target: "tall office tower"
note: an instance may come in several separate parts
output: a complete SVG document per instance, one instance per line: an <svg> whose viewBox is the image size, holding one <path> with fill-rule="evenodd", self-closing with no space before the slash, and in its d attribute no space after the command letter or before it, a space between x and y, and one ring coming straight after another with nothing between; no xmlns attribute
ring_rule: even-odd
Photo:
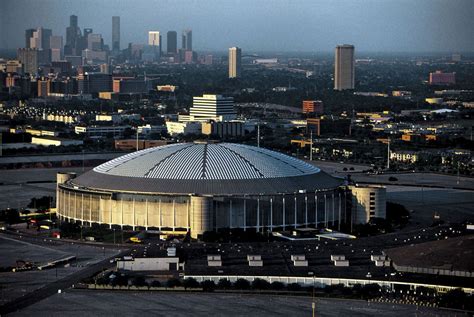
<svg viewBox="0 0 474 317"><path fill-rule="evenodd" d="M228 56L229 62L229 78L236 78L241 76L241 49L237 47L231 47L233 48L229 48L229 58Z"/></svg>
<svg viewBox="0 0 474 317"><path fill-rule="evenodd" d="M335 64L334 85L334 89L337 90L354 89L355 85L355 73L354 50L354 46L345 44L343 45L337 45L335 52Z"/></svg>
<svg viewBox="0 0 474 317"><path fill-rule="evenodd" d="M148 34L148 45L153 46L160 46L160 32L158 31L149 31Z"/></svg>
<svg viewBox="0 0 474 317"><path fill-rule="evenodd" d="M66 28L66 44L64 49L65 53L65 55L75 55L80 54L80 50L76 49L79 40L81 36L81 31L79 27L78 26L78 17L74 15L70 15L70 26Z"/></svg>
<svg viewBox="0 0 474 317"><path fill-rule="evenodd" d="M234 99L231 97L224 97L221 95L209 95L205 94L200 97L193 97L193 105L190 109L190 119L193 121L206 121L210 120L217 121L225 121L232 120L236 118L236 112L234 108Z"/></svg>
<svg viewBox="0 0 474 317"><path fill-rule="evenodd" d="M62 36L51 36L50 39L51 59L53 61L59 61L63 59L63 40Z"/></svg>
<svg viewBox="0 0 474 317"><path fill-rule="evenodd" d="M190 51L192 51L192 31L191 29L187 29L183 31L182 36L182 49Z"/></svg>
<svg viewBox="0 0 474 317"><path fill-rule="evenodd" d="M100 34L96 34L90 33L92 34L88 34L87 39L87 47L89 50L96 51L101 51L103 47L103 40L101 35Z"/></svg>
<svg viewBox="0 0 474 317"><path fill-rule="evenodd" d="M120 49L120 17L118 16L113 16L112 19L112 50L115 51L119 51Z"/></svg>
<svg viewBox="0 0 474 317"><path fill-rule="evenodd" d="M167 53L170 54L176 54L177 52L177 32L175 31L168 31L167 34Z"/></svg>
<svg viewBox="0 0 474 317"><path fill-rule="evenodd" d="M38 72L39 62L39 56L38 56L40 52L38 49L28 48L21 48L17 50L17 58L24 66L24 72L27 73L31 74L35 74Z"/></svg>
<svg viewBox="0 0 474 317"><path fill-rule="evenodd" d="M148 48L145 49L146 52L144 52L146 56L145 57L147 61L155 60L160 57L161 49L161 36L159 31L149 31L148 36Z"/></svg>
<svg viewBox="0 0 474 317"><path fill-rule="evenodd" d="M39 28L33 32L33 36L30 39L30 48L43 49L45 50L50 49L50 38L52 35L52 30L50 29L46 29L39 27L41 28Z"/></svg>
<svg viewBox="0 0 474 317"><path fill-rule="evenodd" d="M25 32L25 48L31 48L30 43L30 39L33 37L33 33L37 30L35 29L27 29Z"/></svg>

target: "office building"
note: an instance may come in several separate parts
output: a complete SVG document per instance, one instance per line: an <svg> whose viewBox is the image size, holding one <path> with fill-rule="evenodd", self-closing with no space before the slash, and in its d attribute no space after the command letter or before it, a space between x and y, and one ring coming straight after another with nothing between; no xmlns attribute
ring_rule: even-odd
<svg viewBox="0 0 474 317"><path fill-rule="evenodd" d="M66 44L64 48L64 51L65 55L80 55L80 50L77 49L81 36L81 31L79 27L78 26L78 17L74 15L70 15L70 23L69 27L66 28Z"/></svg>
<svg viewBox="0 0 474 317"><path fill-rule="evenodd" d="M186 30L184 30L182 34L182 48L183 50L192 51L192 30L188 29Z"/></svg>
<svg viewBox="0 0 474 317"><path fill-rule="evenodd" d="M196 142L165 145L128 154L105 163L77 177L74 173L58 173L57 178L57 215L63 221L80 221L88 225L95 223L124 226L131 226L133 230L153 228L189 232L192 238L196 238L205 232L228 228L252 229L261 232L301 227L324 225L346 222L344 190L340 188L344 180L334 178L313 165L284 154L261 148L241 144ZM73 206L88 206L88 212L81 213L80 209Z"/></svg>
<svg viewBox="0 0 474 317"><path fill-rule="evenodd" d="M204 94L203 96L197 97L193 97L193 105L190 109L190 121L225 121L234 120L236 117L236 112L234 108L234 99L231 97L226 97L219 95Z"/></svg>
<svg viewBox="0 0 474 317"><path fill-rule="evenodd" d="M94 34L92 33L87 35L87 49L94 51L102 51L103 49L103 40L101 34Z"/></svg>
<svg viewBox="0 0 474 317"><path fill-rule="evenodd" d="M118 16L113 16L112 19L112 51L116 52L120 51L120 17Z"/></svg>
<svg viewBox="0 0 474 317"><path fill-rule="evenodd" d="M50 57L49 50L36 49L32 48L21 48L17 50L17 58L24 66L24 72L31 74L37 74L39 66L49 62Z"/></svg>
<svg viewBox="0 0 474 317"><path fill-rule="evenodd" d="M30 41L30 39L33 37L33 33L37 30L35 29L27 29L25 32L25 48L31 48Z"/></svg>
<svg viewBox="0 0 474 317"><path fill-rule="evenodd" d="M51 59L51 61L59 61L63 60L63 40L62 36L51 36L50 39Z"/></svg>
<svg viewBox="0 0 474 317"><path fill-rule="evenodd" d="M167 53L170 54L176 54L177 52L177 32L175 31L168 31L167 34Z"/></svg>
<svg viewBox="0 0 474 317"><path fill-rule="evenodd" d="M355 71L354 50L354 46L345 44L343 45L337 45L335 52L335 62L334 85L334 89L339 90L354 89L355 85Z"/></svg>
<svg viewBox="0 0 474 317"><path fill-rule="evenodd" d="M229 57L228 55L229 62L228 60L229 66L229 78L236 78L241 76L241 49L237 47L231 47L233 48L229 48Z"/></svg>
<svg viewBox="0 0 474 317"><path fill-rule="evenodd" d="M455 73L445 73L441 71L437 71L433 73L430 73L429 77L429 81L430 85L447 85L454 84L456 83L455 78Z"/></svg>
<svg viewBox="0 0 474 317"><path fill-rule="evenodd" d="M148 45L153 46L160 46L161 42L160 41L160 32L158 31L149 31L148 34Z"/></svg>
<svg viewBox="0 0 474 317"><path fill-rule="evenodd" d="M81 94L97 94L100 92L112 92L112 77L110 74L94 73L80 73L77 78L78 82L78 92Z"/></svg>
<svg viewBox="0 0 474 317"><path fill-rule="evenodd" d="M52 30L50 29L45 29L40 27L34 31L32 36L30 39L30 48L48 50L46 49L50 49L50 38L52 35Z"/></svg>
<svg viewBox="0 0 474 317"><path fill-rule="evenodd" d="M323 102L320 100L305 100L303 101L302 112L305 114L322 114L323 112Z"/></svg>
<svg viewBox="0 0 474 317"><path fill-rule="evenodd" d="M244 136L246 132L245 129L245 122L241 121L234 121L216 122L210 121L212 122L202 122L202 134L207 135L219 136L221 138L228 138Z"/></svg>
<svg viewBox="0 0 474 317"><path fill-rule="evenodd" d="M157 59L161 56L161 39L162 39L159 31L149 31L148 34L148 48L144 48L144 54L146 54L146 58L142 56L142 59L144 59L149 62L151 58L153 61ZM153 55L153 58L150 57Z"/></svg>

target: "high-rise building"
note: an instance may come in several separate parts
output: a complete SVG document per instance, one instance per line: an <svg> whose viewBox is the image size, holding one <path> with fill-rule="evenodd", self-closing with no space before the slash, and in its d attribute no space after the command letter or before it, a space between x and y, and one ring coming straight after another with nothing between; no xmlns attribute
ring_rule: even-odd
<svg viewBox="0 0 474 317"><path fill-rule="evenodd" d="M24 73L35 74L38 72L38 67L42 64L46 64L49 60L49 50L45 50L30 48L20 48L17 52L17 58L24 66Z"/></svg>
<svg viewBox="0 0 474 317"><path fill-rule="evenodd" d="M175 31L168 31L167 34L167 53L170 54L176 54L177 52L177 32Z"/></svg>
<svg viewBox="0 0 474 317"><path fill-rule="evenodd" d="M30 39L33 37L33 33L37 30L35 29L27 29L25 32L25 48L31 48L30 43Z"/></svg>
<svg viewBox="0 0 474 317"><path fill-rule="evenodd" d="M79 27L78 26L78 17L74 15L70 15L70 26L66 28L66 44L64 48L64 51L65 55L76 55L80 54L80 49L78 53L77 46L79 41L81 37L81 31Z"/></svg>
<svg viewBox="0 0 474 317"><path fill-rule="evenodd" d="M50 29L46 29L39 27L41 28L39 28L33 32L33 35L30 39L30 48L40 49L44 49L45 50L50 49L50 38L52 35L52 30Z"/></svg>
<svg viewBox="0 0 474 317"><path fill-rule="evenodd" d="M96 73L80 73L77 78L78 80L78 92L82 94L92 94L102 92L112 92L112 75L108 74Z"/></svg>
<svg viewBox="0 0 474 317"><path fill-rule="evenodd" d="M50 39L51 59L53 61L59 61L63 59L63 40L62 36L51 36Z"/></svg>
<svg viewBox="0 0 474 317"><path fill-rule="evenodd" d="M229 78L235 78L240 77L241 73L241 49L237 47L231 47L233 48L229 48Z"/></svg>
<svg viewBox="0 0 474 317"><path fill-rule="evenodd" d="M236 118L236 112L234 108L234 99L231 97L224 97L221 95L217 95L205 94L200 97L193 97L193 105L190 109L190 121L207 121L211 120L216 121L225 121L232 120Z"/></svg>
<svg viewBox="0 0 474 317"><path fill-rule="evenodd" d="M182 49L190 51L193 49L192 46L192 31L191 29L187 29L183 31L182 36Z"/></svg>
<svg viewBox="0 0 474 317"><path fill-rule="evenodd" d="M355 71L354 50L354 46L345 44L343 45L337 45L335 52L335 62L334 85L334 89L339 90L354 89L355 85Z"/></svg>
<svg viewBox="0 0 474 317"><path fill-rule="evenodd" d="M87 47L89 50L96 51L101 51L103 48L103 40L101 35L100 34L96 34L90 33L92 34L88 34L87 39Z"/></svg>
<svg viewBox="0 0 474 317"><path fill-rule="evenodd" d="M113 16L112 19L112 50L115 51L119 51L120 49L120 17L118 16Z"/></svg>
<svg viewBox="0 0 474 317"><path fill-rule="evenodd" d="M158 31L149 31L148 34L148 45L153 46L160 46L160 32Z"/></svg>

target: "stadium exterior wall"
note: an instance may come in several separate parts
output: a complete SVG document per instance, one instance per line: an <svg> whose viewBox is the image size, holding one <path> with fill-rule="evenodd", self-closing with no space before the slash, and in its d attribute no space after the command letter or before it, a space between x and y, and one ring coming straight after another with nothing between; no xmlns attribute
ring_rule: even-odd
<svg viewBox="0 0 474 317"><path fill-rule="evenodd" d="M131 192L102 191L75 186L68 181L75 176L58 175L57 196L57 213L61 220L80 221L82 225L102 224L123 226L129 226L134 229L141 228L158 228L159 230L190 231L191 237L196 238L204 232L227 228L254 229L258 231L272 231L276 229L284 229L309 226L336 226L350 217L346 209L346 192L342 187L295 194L251 195L197 196L192 194L186 195L155 194Z"/></svg>

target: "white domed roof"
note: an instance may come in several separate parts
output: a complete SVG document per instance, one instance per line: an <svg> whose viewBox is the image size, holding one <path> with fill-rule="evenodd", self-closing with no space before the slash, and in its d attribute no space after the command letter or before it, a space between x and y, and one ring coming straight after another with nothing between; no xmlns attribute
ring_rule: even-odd
<svg viewBox="0 0 474 317"><path fill-rule="evenodd" d="M119 176L158 179L185 180L242 180L302 176L319 173L318 168L303 161L274 151L241 144L225 143L180 143L151 148L125 155L93 168L95 172L108 175Z"/></svg>

